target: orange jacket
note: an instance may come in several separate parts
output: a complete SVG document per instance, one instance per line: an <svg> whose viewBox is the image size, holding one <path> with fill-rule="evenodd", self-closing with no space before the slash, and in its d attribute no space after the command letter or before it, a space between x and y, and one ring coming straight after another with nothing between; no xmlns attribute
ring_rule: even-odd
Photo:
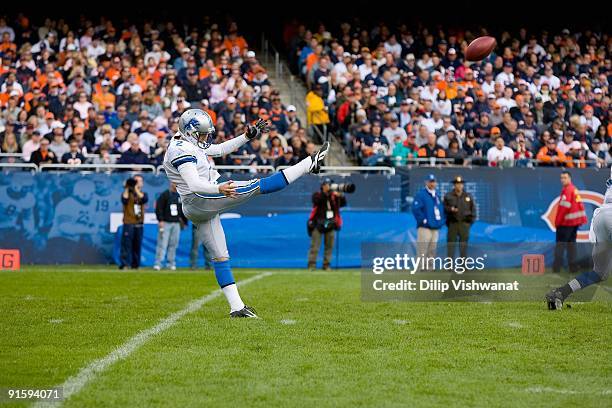
<svg viewBox="0 0 612 408"><path fill-rule="evenodd" d="M579 194L574 185L570 183L569 185L565 186L562 190L557 208L555 223L555 227L566 226L578 226L586 224L588 220L586 216L584 205Z"/></svg>
<svg viewBox="0 0 612 408"><path fill-rule="evenodd" d="M553 151L546 146L543 146L539 151L535 158L547 164L564 165L567 163L567 159L566 155L562 153L558 148ZM558 161L555 163L553 163L553 157L558 157Z"/></svg>

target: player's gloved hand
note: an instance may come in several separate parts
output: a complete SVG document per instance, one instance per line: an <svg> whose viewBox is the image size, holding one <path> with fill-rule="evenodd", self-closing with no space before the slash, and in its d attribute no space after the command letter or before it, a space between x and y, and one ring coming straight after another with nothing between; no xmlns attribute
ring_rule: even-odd
<svg viewBox="0 0 612 408"><path fill-rule="evenodd" d="M236 188L234 185L232 180L228 181L219 185L219 192L227 197L231 198L236 196Z"/></svg>
<svg viewBox="0 0 612 408"><path fill-rule="evenodd" d="M254 125L249 124L246 129L245 136L250 140L251 140L257 137L262 133L264 133L268 132L268 123L267 121L260 118L257 121Z"/></svg>

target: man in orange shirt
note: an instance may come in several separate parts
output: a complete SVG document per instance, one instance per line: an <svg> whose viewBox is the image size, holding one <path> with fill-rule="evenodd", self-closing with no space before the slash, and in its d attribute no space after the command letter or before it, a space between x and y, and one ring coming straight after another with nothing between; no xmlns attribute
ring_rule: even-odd
<svg viewBox="0 0 612 408"><path fill-rule="evenodd" d="M570 273L577 272L576 257L576 248L575 244L578 228L579 226L587 223L587 219L583 203L577 189L572 183L569 171L563 171L560 176L561 184L563 186L558 205L555 221L556 233L556 243L554 260L553 265L553 272L559 273L563 263L564 251L567 255Z"/></svg>
<svg viewBox="0 0 612 408"><path fill-rule="evenodd" d="M224 47L229 51L232 58L243 57L245 50L249 47L244 37L239 35L236 23L232 22L229 28L229 33L226 37L224 41Z"/></svg>
<svg viewBox="0 0 612 408"><path fill-rule="evenodd" d="M539 166L565 166L567 162L567 158L564 153L559 150L557 146L556 138L552 137L547 141L546 145L541 148L540 149L536 157L540 161Z"/></svg>

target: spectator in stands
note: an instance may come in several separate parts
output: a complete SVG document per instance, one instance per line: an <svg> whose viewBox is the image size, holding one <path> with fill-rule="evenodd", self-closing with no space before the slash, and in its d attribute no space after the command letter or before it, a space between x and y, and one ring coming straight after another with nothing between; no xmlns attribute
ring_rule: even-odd
<svg viewBox="0 0 612 408"><path fill-rule="evenodd" d="M37 165L44 164L54 164L58 162L55 154L49 149L50 141L43 137L40 141L39 148L31 154L30 162Z"/></svg>
<svg viewBox="0 0 612 408"><path fill-rule="evenodd" d="M0 152L5 153L21 153L21 149L18 142L15 133L5 133L2 144L0 147Z"/></svg>
<svg viewBox="0 0 612 408"><path fill-rule="evenodd" d="M318 128L320 134L324 134L324 127L330 123L329 115L323 99L323 89L321 84L317 84L312 91L309 92L306 97L307 117L307 123L310 127L312 125Z"/></svg>
<svg viewBox="0 0 612 408"><path fill-rule="evenodd" d="M494 146L490 147L487 152L487 158L489 166L496 167L509 167L513 166L514 158L514 154L513 150L506 146L503 137L499 136L495 139Z"/></svg>
<svg viewBox="0 0 612 408"><path fill-rule="evenodd" d="M56 129L53 133L53 138L50 144L49 149L54 153L57 158L62 158L64 154L70 150L68 143L66 143L63 132L59 129Z"/></svg>
<svg viewBox="0 0 612 408"><path fill-rule="evenodd" d="M128 137L127 141L131 147L123 153L120 158L118 162L120 164L149 164L150 162L147 154L141 150L140 142L137 133L131 133Z"/></svg>
<svg viewBox="0 0 612 408"><path fill-rule="evenodd" d="M427 136L427 143L421 146L418 151L418 158L446 158L446 152L443 147L438 144L436 135L431 131Z"/></svg>
<svg viewBox="0 0 612 408"><path fill-rule="evenodd" d="M546 145L541 148L538 152L536 158L538 159L540 166L565 166L568 161L566 155L557 147L557 143L556 138L552 137L547 140ZM580 148L580 144L578 141L577 144L578 149ZM569 148L572 148L571 143Z"/></svg>
<svg viewBox="0 0 612 408"><path fill-rule="evenodd" d="M61 156L61 162L64 164L68 164L77 166L81 164L86 163L86 159L80 151L78 142L75 140L71 140L69 147L69 151Z"/></svg>
<svg viewBox="0 0 612 408"><path fill-rule="evenodd" d="M32 134L30 139L23 144L22 148L23 156L23 160L26 162L30 162L31 157L33 152L40 148L40 143L42 138L39 131L35 130Z"/></svg>

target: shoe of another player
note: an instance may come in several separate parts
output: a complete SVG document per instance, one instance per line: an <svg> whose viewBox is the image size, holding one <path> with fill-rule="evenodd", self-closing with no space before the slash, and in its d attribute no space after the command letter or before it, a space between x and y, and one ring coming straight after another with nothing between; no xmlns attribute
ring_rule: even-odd
<svg viewBox="0 0 612 408"><path fill-rule="evenodd" d="M155 271L160 271L161 269L160 265L154 265L153 268Z"/></svg>
<svg viewBox="0 0 612 408"><path fill-rule="evenodd" d="M230 317L233 318L258 318L253 308L245 305L243 309L236 311L230 313Z"/></svg>
<svg viewBox="0 0 612 408"><path fill-rule="evenodd" d="M325 158L328 153L330 149L330 142L325 142L320 149L320 150L312 155L312 163L309 169L309 173L317 174L320 172L320 168L324 163Z"/></svg>
<svg viewBox="0 0 612 408"><path fill-rule="evenodd" d="M562 310L564 301L563 296L560 290L558 289L554 289L548 293L545 298L546 298L547 304L549 310Z"/></svg>

